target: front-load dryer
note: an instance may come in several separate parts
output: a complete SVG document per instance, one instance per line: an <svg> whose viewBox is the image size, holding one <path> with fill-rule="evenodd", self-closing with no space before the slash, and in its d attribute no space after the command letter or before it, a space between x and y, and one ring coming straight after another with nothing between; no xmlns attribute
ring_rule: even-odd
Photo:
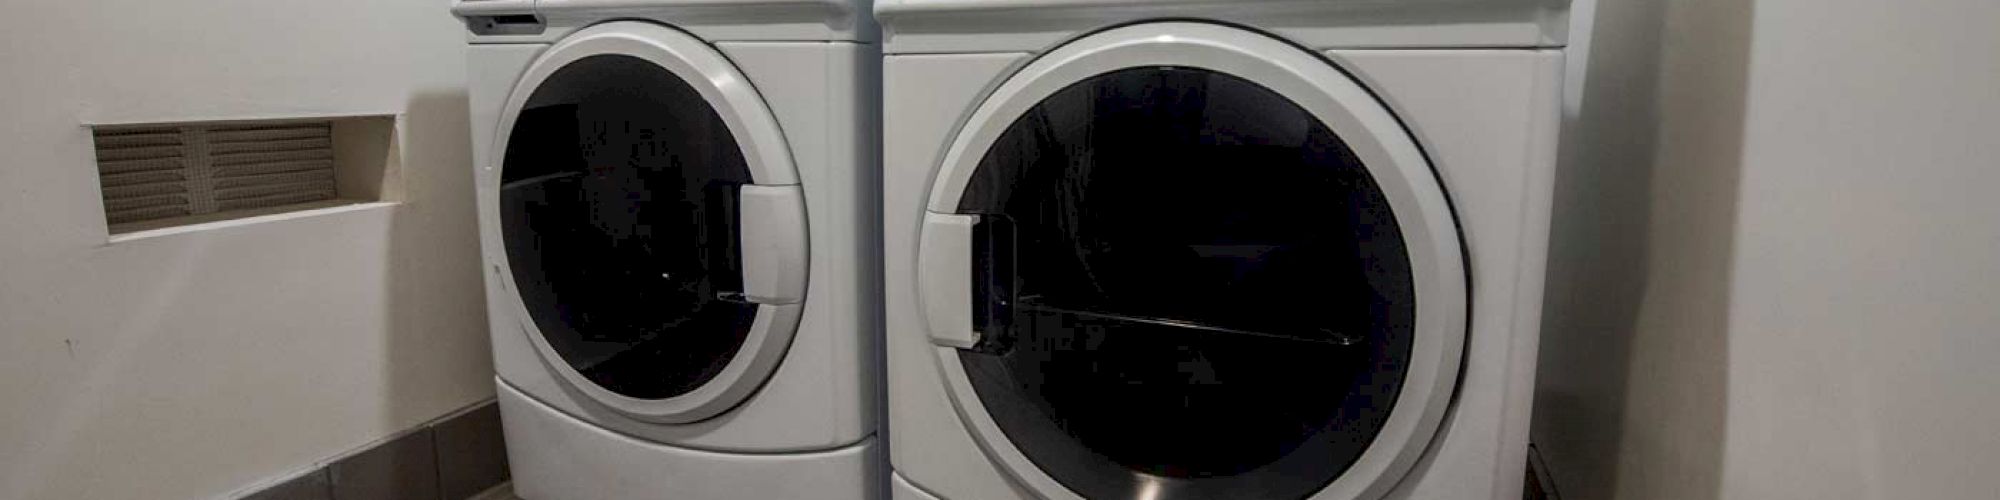
<svg viewBox="0 0 2000 500"><path fill-rule="evenodd" d="M1550 202L1567 2L1548 0L1380 2L1025 0L905 0L877 4L885 35L885 259L893 497L906 500L1127 499L1500 500L1521 496Z"/></svg>
<svg viewBox="0 0 2000 500"><path fill-rule="evenodd" d="M877 154L879 51L865 1L746 2L725 0L463 0L452 5L469 30L469 92L480 226L498 394L515 492L529 500L596 499L880 498L887 487L880 440L879 185Z"/></svg>

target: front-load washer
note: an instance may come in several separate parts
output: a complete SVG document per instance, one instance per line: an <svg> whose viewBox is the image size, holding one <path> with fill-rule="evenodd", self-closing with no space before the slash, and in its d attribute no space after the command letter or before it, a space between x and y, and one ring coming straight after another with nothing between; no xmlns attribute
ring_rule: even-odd
<svg viewBox="0 0 2000 500"><path fill-rule="evenodd" d="M885 48L885 258L892 487L895 499L1139 499L1490 500L1520 498L1552 184L1567 1L1552 0L1442 0L1434 2L1147 0L901 0L877 4Z"/></svg>
<svg viewBox="0 0 2000 500"><path fill-rule="evenodd" d="M514 490L530 500L568 499L880 498L887 483L881 444L878 117L879 52L866 3L857 1L615 0L462 0L452 5L469 30L469 94L480 225L497 386Z"/></svg>

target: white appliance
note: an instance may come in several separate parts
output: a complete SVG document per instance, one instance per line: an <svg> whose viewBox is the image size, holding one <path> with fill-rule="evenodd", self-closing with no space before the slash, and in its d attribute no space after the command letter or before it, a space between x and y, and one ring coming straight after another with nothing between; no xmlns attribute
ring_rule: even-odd
<svg viewBox="0 0 2000 500"><path fill-rule="evenodd" d="M884 216L892 491L896 499L1514 499L1521 494L1554 164L1566 0L1321 1L1119 0L902 0L877 3L884 34Z"/></svg>
<svg viewBox="0 0 2000 500"><path fill-rule="evenodd" d="M469 94L480 222L499 399L516 494L531 500L594 499L880 498L886 487L881 439L878 167L879 47L863 1L617 0L460 0L452 8L469 29Z"/></svg>

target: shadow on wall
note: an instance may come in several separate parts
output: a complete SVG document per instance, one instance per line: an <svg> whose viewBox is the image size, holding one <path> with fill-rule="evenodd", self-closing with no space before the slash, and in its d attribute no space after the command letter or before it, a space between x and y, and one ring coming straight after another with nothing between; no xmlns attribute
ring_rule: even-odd
<svg viewBox="0 0 2000 500"><path fill-rule="evenodd" d="M472 179L467 97L462 89L418 91L409 100L403 120L402 185L399 212L390 227L389 291L384 297L388 324L388 366L396 370L414 370L413 377L397 376L389 380L408 380L464 371L426 366L438 362L435 342L476 340L475 345L451 346L452 361L488 364L481 383L490 384L490 348L486 335L439 336L439 330L469 323L461 320L472 317L483 332L486 320ZM436 394L409 400L396 393L406 388L390 387L395 401L434 401ZM402 277L440 275L451 278L445 282L426 282ZM438 268L448 268L450 272L438 273Z"/></svg>
<svg viewBox="0 0 2000 500"><path fill-rule="evenodd" d="M468 104L463 88L440 91L418 91L411 96L404 118L405 135L402 167L403 191L399 212L391 225L389 292L385 295L388 326L388 366L394 370L415 372L393 376L389 380L413 380L445 375L479 374L478 384L491 385L490 344L483 332L486 320L471 169ZM436 401L440 395L403 395L407 388L389 387L393 401ZM482 326L480 335L440 335L440 330L467 324ZM425 275L451 277L443 283L398 278ZM433 366L442 361L466 366L477 365L479 369L455 369ZM443 346L433 345L444 340L464 345ZM438 352L450 352L449 359L439 359ZM450 272L438 273L438 268L448 268Z"/></svg>
<svg viewBox="0 0 2000 500"><path fill-rule="evenodd" d="M492 384L491 348L483 327L486 323L471 169L467 96L462 88L414 92L403 115L402 187L392 198L401 202L390 225L387 293L383 296L387 324L384 350L392 381L426 380L438 377L474 377L447 384L419 384L429 390ZM374 452L381 456L350 475L340 467L333 468L332 480L336 496L462 498L470 496L449 477L441 477L454 465L439 462L454 455L435 449L441 439L428 427L399 440L409 443ZM401 384L384 388L390 402L464 402L444 394L411 393L418 384ZM426 419L440 416L452 408L390 408L384 419L405 420L417 411ZM417 276L442 276L438 281L411 279ZM465 325L478 325L480 332L464 332Z"/></svg>
<svg viewBox="0 0 2000 500"><path fill-rule="evenodd" d="M1590 32L1588 49L1571 55L1588 61L1573 61L1556 192L1533 435L1558 495L1568 500L1712 499L1720 497L1727 386L1729 304L1745 104L1752 4L1735 0L1599 0L1594 11L1579 9L1590 25L1574 30L1581 41ZM1574 73L1575 62L1587 62L1584 74Z"/></svg>

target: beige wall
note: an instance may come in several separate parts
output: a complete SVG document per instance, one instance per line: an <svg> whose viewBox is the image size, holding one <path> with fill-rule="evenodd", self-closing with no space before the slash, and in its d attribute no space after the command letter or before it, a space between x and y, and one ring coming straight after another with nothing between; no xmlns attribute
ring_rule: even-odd
<svg viewBox="0 0 2000 500"><path fill-rule="evenodd" d="M2000 489L2000 329L2000 169L2000 6L1988 0L1913 2L1684 0L1604 0L1579 21L1592 26L1587 72L1575 75L1561 179L1534 437L1564 497L1570 499L1974 499Z"/></svg>
<svg viewBox="0 0 2000 500"><path fill-rule="evenodd" d="M463 86L463 41L444 0L7 1L8 27L0 32L0 314L0 499L121 499L216 498L303 467L490 396L490 367L480 298ZM108 243L85 123L375 113L402 114L405 202Z"/></svg>

